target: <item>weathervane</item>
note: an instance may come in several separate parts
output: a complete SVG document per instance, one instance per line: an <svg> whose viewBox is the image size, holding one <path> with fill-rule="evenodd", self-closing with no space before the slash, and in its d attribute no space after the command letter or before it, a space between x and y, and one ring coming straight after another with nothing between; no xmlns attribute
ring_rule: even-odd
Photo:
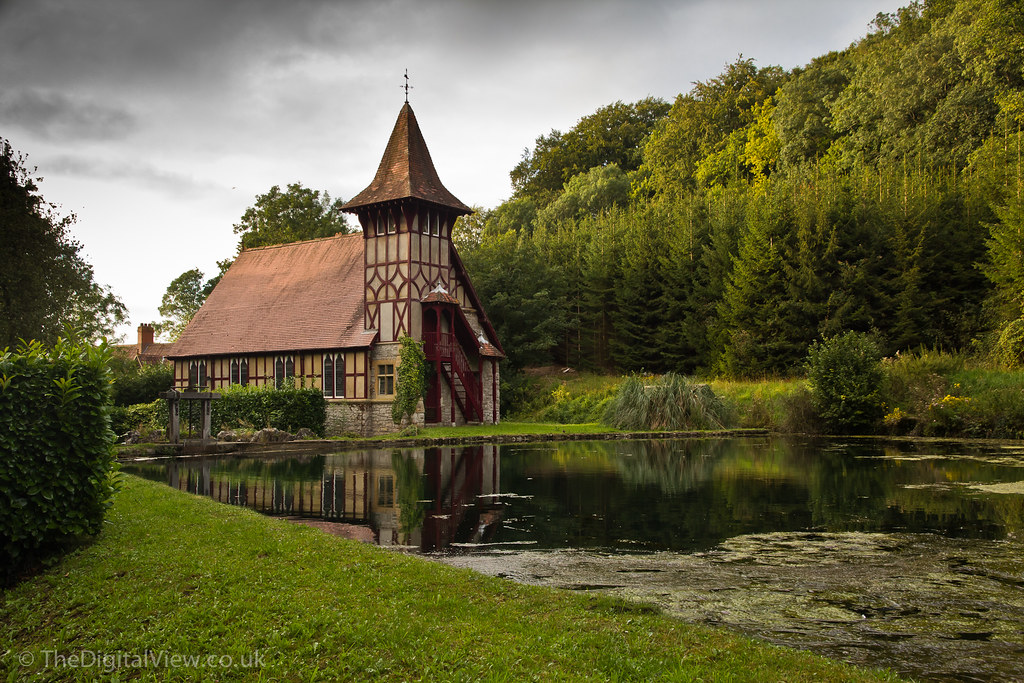
<svg viewBox="0 0 1024 683"><path fill-rule="evenodd" d="M405 102L407 105L409 101L408 96L409 90L414 86L410 86L409 83L408 69L405 69L405 74L404 76L405 80L405 84L399 87L405 89Z"/></svg>

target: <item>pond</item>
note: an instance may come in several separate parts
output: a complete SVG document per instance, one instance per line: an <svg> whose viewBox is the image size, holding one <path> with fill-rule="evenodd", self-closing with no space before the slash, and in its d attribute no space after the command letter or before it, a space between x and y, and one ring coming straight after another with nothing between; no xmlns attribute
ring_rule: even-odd
<svg viewBox="0 0 1024 683"><path fill-rule="evenodd" d="M152 460L125 464L122 469L194 493L321 527L339 535L421 553L448 563L523 582L616 595L649 603L687 621L727 627L779 644L806 649L839 659L933 680L1022 680L1024 669L1024 446L766 439L608 441L361 451L333 454Z"/></svg>

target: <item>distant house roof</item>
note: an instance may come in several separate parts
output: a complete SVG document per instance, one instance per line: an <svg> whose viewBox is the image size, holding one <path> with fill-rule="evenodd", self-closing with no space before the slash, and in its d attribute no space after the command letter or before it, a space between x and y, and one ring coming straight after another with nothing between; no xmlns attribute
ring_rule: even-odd
<svg viewBox="0 0 1024 683"><path fill-rule="evenodd" d="M241 252L176 342L169 357L180 357L365 347L370 346L378 333L364 330L363 311L363 235L356 233L309 241L246 250Z"/></svg>
<svg viewBox="0 0 1024 683"><path fill-rule="evenodd" d="M171 343L156 343L155 342L140 346L139 344L127 344L117 345L113 347L116 352L122 354L130 360L136 361L141 365L158 365L164 362L169 356L174 345Z"/></svg>
<svg viewBox="0 0 1024 683"><path fill-rule="evenodd" d="M386 202L414 198L451 208L460 213L472 213L472 209L465 205L443 186L433 165L430 155L414 114L409 104L405 103L399 115L374 179L370 185L344 205L341 210L352 212L361 207Z"/></svg>

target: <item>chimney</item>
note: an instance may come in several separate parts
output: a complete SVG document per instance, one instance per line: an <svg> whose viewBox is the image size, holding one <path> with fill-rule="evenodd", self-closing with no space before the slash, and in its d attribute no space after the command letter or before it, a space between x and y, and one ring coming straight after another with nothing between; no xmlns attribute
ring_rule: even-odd
<svg viewBox="0 0 1024 683"><path fill-rule="evenodd" d="M154 330L151 324L139 324L138 331L138 353L141 354L146 347L154 343Z"/></svg>

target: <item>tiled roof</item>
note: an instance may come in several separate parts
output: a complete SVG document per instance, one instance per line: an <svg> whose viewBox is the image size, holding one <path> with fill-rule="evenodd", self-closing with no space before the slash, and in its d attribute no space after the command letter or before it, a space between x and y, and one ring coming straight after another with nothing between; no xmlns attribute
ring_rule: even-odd
<svg viewBox="0 0 1024 683"><path fill-rule="evenodd" d="M376 174L371 184L342 207L347 212L364 206L409 198L415 198L451 208L462 213L473 213L471 209L460 201L443 186L433 165L429 152L410 105L406 103L401 110Z"/></svg>
<svg viewBox="0 0 1024 683"><path fill-rule="evenodd" d="M377 333L363 330L363 236L357 233L309 241L248 250L241 252L179 338L168 356L172 358L203 355L247 354L266 352L366 347L372 343Z"/></svg>
<svg viewBox="0 0 1024 683"><path fill-rule="evenodd" d="M171 343L152 343L144 346L140 349L139 344L124 344L113 346L114 351L124 355L127 359L135 361L143 365L156 365L164 362L173 346Z"/></svg>

